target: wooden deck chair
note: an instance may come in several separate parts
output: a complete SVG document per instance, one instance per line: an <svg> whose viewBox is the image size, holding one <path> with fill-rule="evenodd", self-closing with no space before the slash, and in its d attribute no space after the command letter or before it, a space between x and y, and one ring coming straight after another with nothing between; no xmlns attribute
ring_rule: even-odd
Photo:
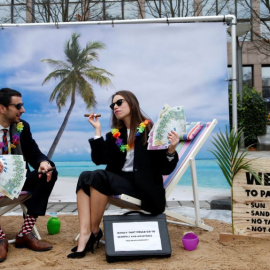
<svg viewBox="0 0 270 270"><path fill-rule="evenodd" d="M170 217L175 218L181 222L172 221L168 220L168 222L184 225L199 227L206 230L211 231L213 228L204 224L200 217L200 209L198 192L197 179L195 160L197 154L213 130L217 123L217 119L213 119L212 122L202 124L202 127L198 134L191 140L181 141L177 147L177 151L179 156L179 161L174 171L168 176L164 176L164 187L166 191L166 200L170 196L179 181L189 166L191 167L191 173L193 193L194 202L195 210L195 218L191 218L180 214L165 210L165 214ZM117 206L121 208L125 208L135 210L141 210L140 206L141 202L140 200L124 194L121 195L109 197L109 204Z"/></svg>
<svg viewBox="0 0 270 270"><path fill-rule="evenodd" d="M19 205L25 215L27 213L27 209L24 203L23 202L30 198L33 195L29 192L25 191L21 191L21 192L18 198L15 198L12 200L6 196L1 193L0 194L0 216L1 216L10 211ZM34 228L34 232L37 238L40 240L41 238L37 229L35 225ZM7 242L11 243L15 242L15 239L12 239Z"/></svg>

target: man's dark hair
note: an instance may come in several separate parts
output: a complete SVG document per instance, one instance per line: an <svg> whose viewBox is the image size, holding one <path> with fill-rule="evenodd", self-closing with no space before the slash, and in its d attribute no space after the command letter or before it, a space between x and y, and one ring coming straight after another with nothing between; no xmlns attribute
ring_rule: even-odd
<svg viewBox="0 0 270 270"><path fill-rule="evenodd" d="M2 88L0 91L0 104L4 105L6 108L10 104L12 96L22 97L21 93L15 90L8 88Z"/></svg>

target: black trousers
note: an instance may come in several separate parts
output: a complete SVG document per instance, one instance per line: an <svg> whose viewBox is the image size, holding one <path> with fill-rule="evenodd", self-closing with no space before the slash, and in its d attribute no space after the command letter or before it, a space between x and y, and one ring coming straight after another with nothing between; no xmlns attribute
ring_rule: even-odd
<svg viewBox="0 0 270 270"><path fill-rule="evenodd" d="M35 170L31 172L28 172L26 180L22 190L26 191L30 191L32 193L32 197L26 201L24 203L28 209L27 214L34 216L34 217L43 216L45 215L49 198L50 195L53 189L55 183L57 179L58 172L55 170L53 170L51 179L48 183L46 175L42 175L41 179L38 176L38 172Z"/></svg>

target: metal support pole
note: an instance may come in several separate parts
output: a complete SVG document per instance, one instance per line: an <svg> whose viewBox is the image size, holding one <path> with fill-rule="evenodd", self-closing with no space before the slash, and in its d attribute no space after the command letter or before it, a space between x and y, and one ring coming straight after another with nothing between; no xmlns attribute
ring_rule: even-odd
<svg viewBox="0 0 270 270"><path fill-rule="evenodd" d="M235 131L239 130L238 129L237 110L237 63L236 36L236 26L237 22L236 21L236 17L232 15L228 15L232 17L231 30L231 36L232 40L231 44L232 62L232 124Z"/></svg>
<svg viewBox="0 0 270 270"><path fill-rule="evenodd" d="M237 79L238 77L237 84L237 89L240 96L240 101L242 104L243 94L243 78L242 61L242 49L239 45L237 48Z"/></svg>

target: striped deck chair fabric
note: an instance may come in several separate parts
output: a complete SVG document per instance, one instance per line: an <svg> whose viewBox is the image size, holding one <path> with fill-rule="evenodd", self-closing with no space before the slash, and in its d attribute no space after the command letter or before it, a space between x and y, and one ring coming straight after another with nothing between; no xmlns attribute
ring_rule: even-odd
<svg viewBox="0 0 270 270"><path fill-rule="evenodd" d="M196 135L193 139L189 140L188 139L184 140L180 140L180 141L176 149L178 153L179 159L178 163L175 169L170 175L166 176L163 177L163 185L166 191L166 197L167 199L185 172L189 165L186 161L190 158L195 158L196 155L201 148L203 144L202 143L204 137L211 123L212 122L207 122L209 123L200 123L198 124L202 126L201 127ZM186 168L183 170L184 165Z"/></svg>

